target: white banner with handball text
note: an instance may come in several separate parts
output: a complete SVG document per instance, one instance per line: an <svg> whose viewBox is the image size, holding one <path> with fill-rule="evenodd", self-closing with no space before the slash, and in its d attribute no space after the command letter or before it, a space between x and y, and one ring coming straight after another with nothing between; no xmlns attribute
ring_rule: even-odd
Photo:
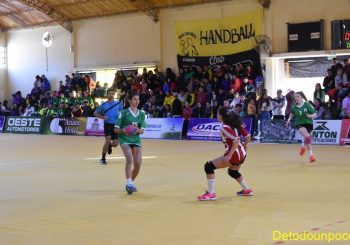
<svg viewBox="0 0 350 245"><path fill-rule="evenodd" d="M313 125L313 130L311 135L313 144L328 144L326 145L332 144L336 145L340 144L341 129L342 121L340 120L314 120ZM301 134L297 133L296 138L297 139L302 140Z"/></svg>
<svg viewBox="0 0 350 245"><path fill-rule="evenodd" d="M181 137L182 130L183 126L183 118L148 118L146 119L147 127L145 133L141 135L141 138L158 139L180 139Z"/></svg>

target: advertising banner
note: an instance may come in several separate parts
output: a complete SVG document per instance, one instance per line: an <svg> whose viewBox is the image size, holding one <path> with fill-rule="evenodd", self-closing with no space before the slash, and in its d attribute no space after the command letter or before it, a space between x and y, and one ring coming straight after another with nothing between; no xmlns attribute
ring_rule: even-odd
<svg viewBox="0 0 350 245"><path fill-rule="evenodd" d="M262 128L262 132L260 141L263 143L294 143L301 142L303 139L299 132L296 130L285 126L286 121L282 120L273 120L269 121L264 121ZM315 120L313 123L313 130L311 134L313 144L333 144L335 145L340 143L341 126L342 122L341 120Z"/></svg>
<svg viewBox="0 0 350 245"><path fill-rule="evenodd" d="M183 124L183 118L148 118L146 119L147 127L145 133L141 135L141 138L156 139L180 139L181 137L182 130Z"/></svg>
<svg viewBox="0 0 350 245"><path fill-rule="evenodd" d="M343 121L342 119L341 136L340 143L341 145L350 144L350 119L344 119Z"/></svg>
<svg viewBox="0 0 350 245"><path fill-rule="evenodd" d="M5 123L6 118L4 116L0 116L0 132L2 132L3 128L3 127Z"/></svg>
<svg viewBox="0 0 350 245"><path fill-rule="evenodd" d="M195 118L190 118L189 123L189 125L187 133L187 139L198 140L203 140L220 141L221 139L220 130L219 130L222 124L217 119ZM252 119L247 117L243 119L243 124L248 133L251 129Z"/></svg>
<svg viewBox="0 0 350 245"><path fill-rule="evenodd" d="M88 117L87 120L85 134L87 136L104 136L104 120L99 118L93 117Z"/></svg>
<svg viewBox="0 0 350 245"><path fill-rule="evenodd" d="M300 142L301 138L297 136L299 133L294 129L290 127L286 128L286 121L284 120L267 120L263 122L262 127L262 131L260 137L260 142L265 143L296 143Z"/></svg>
<svg viewBox="0 0 350 245"><path fill-rule="evenodd" d="M258 35L262 34L263 12L262 8L257 9L257 10L230 17L223 18L209 19L195 20L179 21L175 22L177 54L183 56L189 57L200 56L208 56L227 55L244 51L249 50L255 47L254 37Z"/></svg>
<svg viewBox="0 0 350 245"><path fill-rule="evenodd" d="M32 134L40 134L40 130L42 122L42 118L32 117L7 117L6 119L6 123L4 128L4 132L9 133Z"/></svg>
<svg viewBox="0 0 350 245"><path fill-rule="evenodd" d="M85 117L79 117L75 118L49 118L43 119L42 134L53 134L72 135L85 135L85 131L87 118Z"/></svg>

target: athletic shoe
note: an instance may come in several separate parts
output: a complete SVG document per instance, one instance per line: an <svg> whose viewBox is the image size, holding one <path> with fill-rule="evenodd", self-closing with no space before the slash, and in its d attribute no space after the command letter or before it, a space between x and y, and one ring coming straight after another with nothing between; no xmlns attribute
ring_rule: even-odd
<svg viewBox="0 0 350 245"><path fill-rule="evenodd" d="M252 190L250 189L246 190L242 190L236 193L238 196L253 196L254 194Z"/></svg>
<svg viewBox="0 0 350 245"><path fill-rule="evenodd" d="M202 195L197 197L198 200L201 201L207 201L216 200L217 198L215 193L211 194L208 192L206 192Z"/></svg>
<svg viewBox="0 0 350 245"><path fill-rule="evenodd" d="M301 155L299 156L303 156L305 153L305 149L306 151L305 147L301 147L300 152L299 154Z"/></svg>
<svg viewBox="0 0 350 245"><path fill-rule="evenodd" d="M316 159L313 155L311 156L310 157L310 163L312 163L316 161Z"/></svg>
<svg viewBox="0 0 350 245"><path fill-rule="evenodd" d="M112 153L112 144L109 144L107 153L110 154Z"/></svg>
<svg viewBox="0 0 350 245"><path fill-rule="evenodd" d="M101 159L100 162L101 165L107 165L107 163L106 159Z"/></svg>
<svg viewBox="0 0 350 245"><path fill-rule="evenodd" d="M127 194L132 194L133 192L137 192L137 188L133 185L126 185L126 188Z"/></svg>

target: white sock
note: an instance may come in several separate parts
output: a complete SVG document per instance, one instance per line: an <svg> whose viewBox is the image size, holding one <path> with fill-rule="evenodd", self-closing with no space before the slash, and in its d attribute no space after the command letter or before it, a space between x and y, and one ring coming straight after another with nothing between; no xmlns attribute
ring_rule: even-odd
<svg viewBox="0 0 350 245"><path fill-rule="evenodd" d="M314 151L310 150L308 151L310 156L313 156L313 152Z"/></svg>
<svg viewBox="0 0 350 245"><path fill-rule="evenodd" d="M240 183L240 184L243 189L243 190L247 190L250 189L245 180L243 178L241 182Z"/></svg>
<svg viewBox="0 0 350 245"><path fill-rule="evenodd" d="M132 178L127 178L127 185L133 185L133 183Z"/></svg>
<svg viewBox="0 0 350 245"><path fill-rule="evenodd" d="M303 148L305 147L305 143L303 141L301 144L302 149Z"/></svg>
<svg viewBox="0 0 350 245"><path fill-rule="evenodd" d="M208 192L211 194L215 193L214 189L215 179L208 179Z"/></svg>

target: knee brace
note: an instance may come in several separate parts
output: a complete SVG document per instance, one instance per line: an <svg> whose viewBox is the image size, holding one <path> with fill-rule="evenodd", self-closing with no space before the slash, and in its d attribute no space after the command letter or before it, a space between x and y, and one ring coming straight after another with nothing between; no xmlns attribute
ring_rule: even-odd
<svg viewBox="0 0 350 245"><path fill-rule="evenodd" d="M209 161L207 162L206 162L204 166L204 171L205 169L206 174L214 174L214 171L216 168L212 162L213 161Z"/></svg>
<svg viewBox="0 0 350 245"><path fill-rule="evenodd" d="M234 170L228 169L228 173L232 178L237 179L241 177L241 174L237 171L239 170Z"/></svg>
<svg viewBox="0 0 350 245"><path fill-rule="evenodd" d="M310 136L306 137L304 139L305 144L311 144L312 140Z"/></svg>

